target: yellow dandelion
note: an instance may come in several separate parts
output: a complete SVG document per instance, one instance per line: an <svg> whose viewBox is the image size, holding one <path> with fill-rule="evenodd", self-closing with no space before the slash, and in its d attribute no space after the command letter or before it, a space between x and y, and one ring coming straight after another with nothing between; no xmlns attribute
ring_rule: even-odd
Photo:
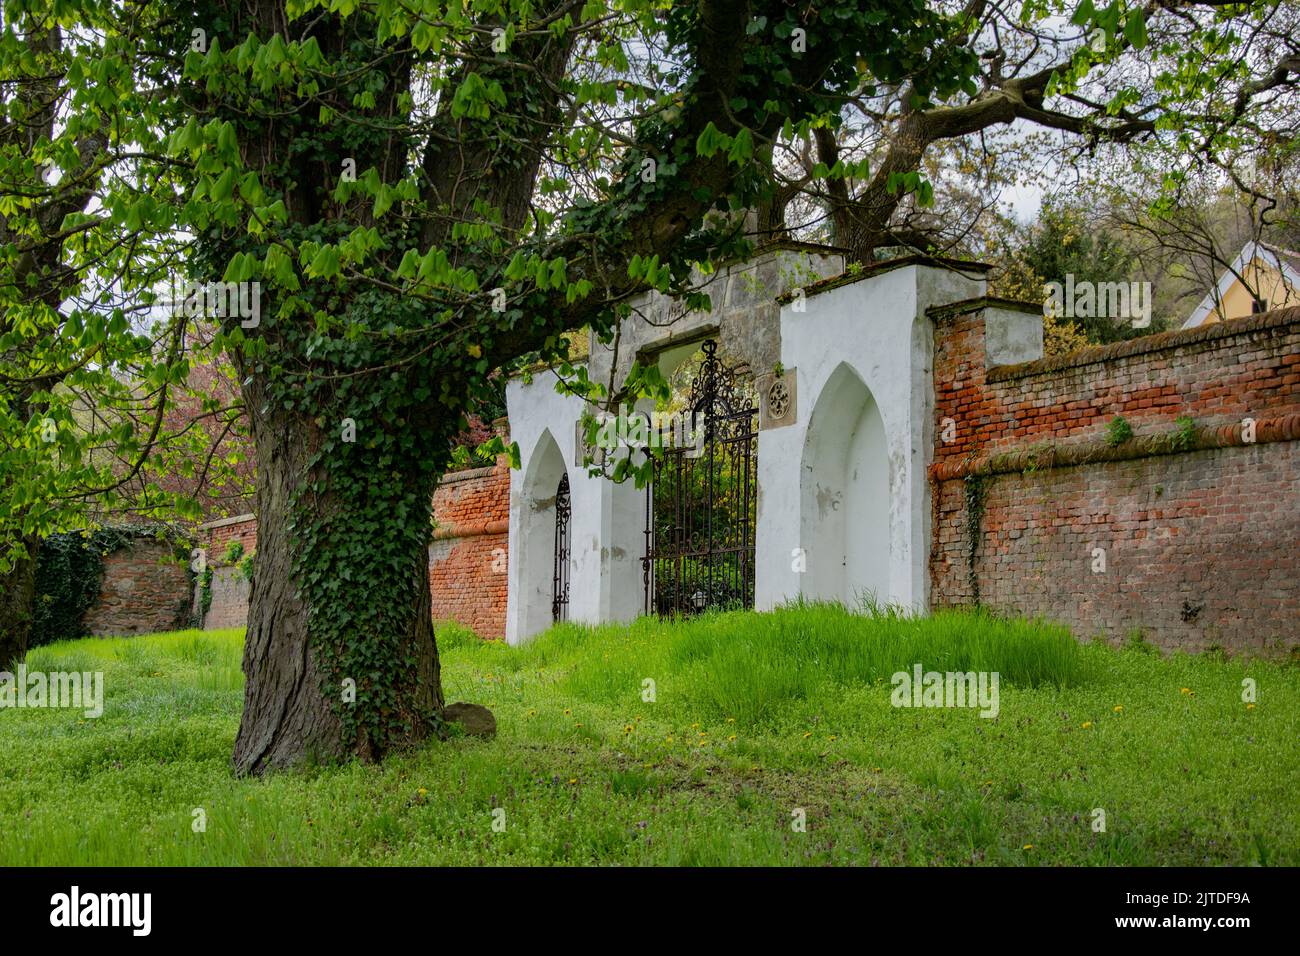
<svg viewBox="0 0 1300 956"><path fill-rule="evenodd" d="M1113 708L1113 712L1118 713L1123 712L1123 705L1117 705Z"/></svg>
<svg viewBox="0 0 1300 956"><path fill-rule="evenodd" d="M1082 729L1090 729L1093 725L1091 721L1086 721L1081 725Z"/></svg>
<svg viewBox="0 0 1300 956"><path fill-rule="evenodd" d="M1246 706L1246 710L1251 710L1255 709L1256 704L1252 703L1248 703Z"/></svg>
<svg viewBox="0 0 1300 956"><path fill-rule="evenodd" d="M1190 688L1184 687L1180 689L1180 694L1187 695L1191 693Z"/></svg>
<svg viewBox="0 0 1300 956"><path fill-rule="evenodd" d="M578 783L577 778L572 778L569 780L569 784L574 784Z"/></svg>
<svg viewBox="0 0 1300 956"><path fill-rule="evenodd" d="M1025 844L1022 849L1025 850L1031 850L1035 847L1034 846L1033 844Z"/></svg>
<svg viewBox="0 0 1300 956"><path fill-rule="evenodd" d="M830 735L829 738L830 741L834 741L838 739L836 735Z"/></svg>

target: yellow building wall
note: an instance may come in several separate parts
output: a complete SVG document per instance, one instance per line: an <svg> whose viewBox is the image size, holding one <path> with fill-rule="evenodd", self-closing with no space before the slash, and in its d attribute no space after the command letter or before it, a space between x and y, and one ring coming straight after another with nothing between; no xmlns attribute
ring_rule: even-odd
<svg viewBox="0 0 1300 956"><path fill-rule="evenodd" d="M1281 271L1255 258L1243 272L1244 276L1265 302L1268 310L1300 305L1300 291L1288 285ZM1235 279L1223 297L1219 305L1213 308L1205 320L1205 324L1221 322L1225 317L1231 319L1252 315L1253 296L1239 278Z"/></svg>

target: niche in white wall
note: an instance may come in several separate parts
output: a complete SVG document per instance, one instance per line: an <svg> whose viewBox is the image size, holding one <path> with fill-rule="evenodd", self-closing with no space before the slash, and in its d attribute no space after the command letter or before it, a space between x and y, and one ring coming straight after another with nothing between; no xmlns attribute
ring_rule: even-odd
<svg viewBox="0 0 1300 956"><path fill-rule="evenodd" d="M883 420L873 396L860 377L847 363L841 363L827 380L814 405L804 446L800 486L800 545L806 553L807 569L801 580L801 592L808 598L840 601L854 608L867 596L887 601L889 593L889 530L890 514L889 465Z"/></svg>

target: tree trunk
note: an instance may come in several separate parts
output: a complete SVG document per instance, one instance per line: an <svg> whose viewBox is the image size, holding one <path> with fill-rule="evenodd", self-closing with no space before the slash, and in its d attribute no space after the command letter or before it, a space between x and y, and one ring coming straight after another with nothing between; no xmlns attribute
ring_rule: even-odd
<svg viewBox="0 0 1300 956"><path fill-rule="evenodd" d="M24 660L29 644L35 597L35 575L40 540L28 537L24 542L27 556L19 559L10 571L0 575L0 671L12 672Z"/></svg>
<svg viewBox="0 0 1300 956"><path fill-rule="evenodd" d="M301 513L295 513L295 495L302 485L321 476L307 470L312 449L320 448L324 433L309 420L285 413L267 415L257 384L245 385L250 409L263 408L251 415L256 442L258 538L243 663L246 680L244 709L232 761L238 774L256 774L309 761L333 761L355 756L367 761L380 760L388 750L425 739L438 728L443 707L438 656L432 626L427 557L431 527L428 512L405 519L424 522L423 546L403 545L410 559L387 573L394 579L377 581L402 589L401 606L388 608L388 620L399 620L394 633L354 633L349 638L375 646L395 638L405 658L415 664L387 673L328 674L321 669L320 644L330 640L319 626L313 629L313 616L294 558L301 545ZM367 706L367 694L376 687L395 692L402 733L379 742L363 731L349 739L342 717L346 708ZM313 499L312 519L356 528L364 516L348 514L335 495ZM344 602L373 601L367 582L375 583L378 564L368 566L350 582L340 582L337 600ZM337 684L350 678L356 683L355 702L348 702ZM391 525L394 540L404 540L394 518ZM324 689L333 680L338 697ZM385 542L375 540L376 554Z"/></svg>

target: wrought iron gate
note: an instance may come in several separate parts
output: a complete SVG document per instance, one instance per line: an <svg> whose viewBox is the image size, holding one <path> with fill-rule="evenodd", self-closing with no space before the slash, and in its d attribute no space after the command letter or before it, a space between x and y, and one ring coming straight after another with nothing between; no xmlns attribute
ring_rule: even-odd
<svg viewBox="0 0 1300 956"><path fill-rule="evenodd" d="M728 367L717 357L717 343L711 340L703 343L704 361L692 385L688 410L692 427L702 432L702 444L655 450L653 476L646 494L646 552L643 562L646 611L661 615L692 614L713 607L752 608L754 601L754 568L757 489L757 403L751 391L747 365Z"/></svg>
<svg viewBox="0 0 1300 956"><path fill-rule="evenodd" d="M555 498L556 525L555 529L552 614L555 622L567 620L569 597L569 563L570 553L569 526L571 511L569 479L566 472L560 479Z"/></svg>

